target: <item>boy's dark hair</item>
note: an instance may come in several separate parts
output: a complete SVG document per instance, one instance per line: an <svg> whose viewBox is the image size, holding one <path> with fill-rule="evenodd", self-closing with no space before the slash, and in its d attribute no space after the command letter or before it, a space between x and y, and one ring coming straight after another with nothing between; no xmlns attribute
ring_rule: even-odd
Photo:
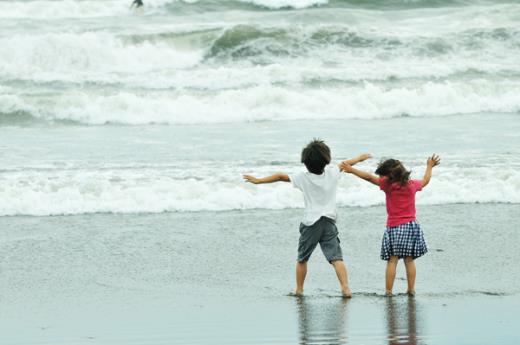
<svg viewBox="0 0 520 345"><path fill-rule="evenodd" d="M387 159L381 161L378 166L375 172L377 175L387 177L387 184L395 183L399 183L401 186L405 186L409 182L411 172L406 170L400 161L395 159Z"/></svg>
<svg viewBox="0 0 520 345"><path fill-rule="evenodd" d="M330 148L325 144L323 140L318 139L314 139L302 150L301 157L301 161L306 167L308 171L314 174L322 174L326 165L330 163L331 159L331 155Z"/></svg>

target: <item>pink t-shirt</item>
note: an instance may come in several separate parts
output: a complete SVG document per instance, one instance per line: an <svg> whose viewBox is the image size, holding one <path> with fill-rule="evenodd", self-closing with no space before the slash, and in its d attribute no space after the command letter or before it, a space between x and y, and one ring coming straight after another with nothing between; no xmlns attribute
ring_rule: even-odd
<svg viewBox="0 0 520 345"><path fill-rule="evenodd" d="M393 227L416 220L415 197L416 192L422 189L422 180L410 180L406 186L402 186L398 183L387 184L386 178L380 178L379 183L380 189L384 191L386 195L386 205L388 217L387 222L387 227Z"/></svg>

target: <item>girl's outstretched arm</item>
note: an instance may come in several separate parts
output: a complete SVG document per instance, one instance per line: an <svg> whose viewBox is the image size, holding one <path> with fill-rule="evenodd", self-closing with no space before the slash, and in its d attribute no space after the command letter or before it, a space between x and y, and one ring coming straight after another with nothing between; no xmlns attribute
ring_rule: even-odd
<svg viewBox="0 0 520 345"><path fill-rule="evenodd" d="M278 173L273 175L262 178L257 178L251 175L243 175L243 179L247 182L255 184L261 184L277 182L290 182L290 178L287 174L279 173Z"/></svg>
<svg viewBox="0 0 520 345"><path fill-rule="evenodd" d="M427 159L427 167L424 176L422 180L422 187L424 188L430 181L432 174L432 168L440 164L440 157L437 155L433 154L432 156Z"/></svg>
<svg viewBox="0 0 520 345"><path fill-rule="evenodd" d="M355 168L350 165L350 164L343 162L341 165L341 170L347 173L350 173L355 175L375 185L379 185L380 181L379 177L368 172L363 171Z"/></svg>

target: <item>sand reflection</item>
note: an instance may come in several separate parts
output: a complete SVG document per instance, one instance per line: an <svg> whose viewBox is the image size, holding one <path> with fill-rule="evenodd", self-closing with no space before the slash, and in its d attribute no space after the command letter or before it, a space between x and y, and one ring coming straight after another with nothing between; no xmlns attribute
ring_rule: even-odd
<svg viewBox="0 0 520 345"><path fill-rule="evenodd" d="M348 300L340 298L320 299L311 299L304 297L297 299L300 342L301 345L316 344L323 344L338 345L347 343L346 314Z"/></svg>
<svg viewBox="0 0 520 345"><path fill-rule="evenodd" d="M391 345L404 344L415 345L419 344L417 333L418 330L417 325L417 315L415 298L400 298L392 297L387 299L386 308L388 340L388 344Z"/></svg>

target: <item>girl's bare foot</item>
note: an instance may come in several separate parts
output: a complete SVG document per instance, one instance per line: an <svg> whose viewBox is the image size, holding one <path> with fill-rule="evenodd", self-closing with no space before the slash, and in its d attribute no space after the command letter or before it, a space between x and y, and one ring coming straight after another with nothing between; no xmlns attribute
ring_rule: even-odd
<svg viewBox="0 0 520 345"><path fill-rule="evenodd" d="M415 292L414 290L411 290L407 291L407 293L409 297L413 297L415 296Z"/></svg>
<svg viewBox="0 0 520 345"><path fill-rule="evenodd" d="M392 291L387 291L389 290L385 291L385 296L388 297L392 297L393 296Z"/></svg>
<svg viewBox="0 0 520 345"><path fill-rule="evenodd" d="M352 293L350 289L348 288L344 289L342 289L342 296L345 298L352 298Z"/></svg>

